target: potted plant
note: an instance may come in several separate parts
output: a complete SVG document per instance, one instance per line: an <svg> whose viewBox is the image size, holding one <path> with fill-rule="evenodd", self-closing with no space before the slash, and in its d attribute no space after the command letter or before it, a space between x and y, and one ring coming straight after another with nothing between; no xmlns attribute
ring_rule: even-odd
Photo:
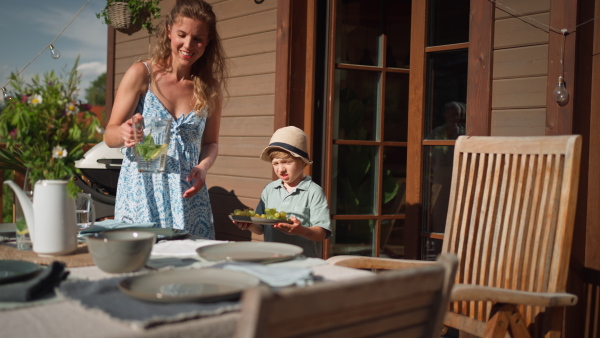
<svg viewBox="0 0 600 338"><path fill-rule="evenodd" d="M95 15L99 18L102 18L105 24L112 25L116 30L130 35L138 31L142 28L146 28L149 34L152 34L155 29L152 20L160 17L160 12L161 8L158 5L161 0L107 0L107 4L103 10Z"/></svg>
<svg viewBox="0 0 600 338"><path fill-rule="evenodd" d="M75 161L83 158L84 146L100 141L99 133L103 131L97 116L89 111L91 106L77 101L79 75L77 71L78 58L67 76L57 76L52 70L40 78L37 74L27 84L18 75L10 74L11 97L0 114L0 142L6 143L6 149L0 152L0 168L21 171L28 170L28 180L32 187L39 180L69 180L69 190L73 198L79 190L72 180L73 175L80 172L75 165Z"/></svg>

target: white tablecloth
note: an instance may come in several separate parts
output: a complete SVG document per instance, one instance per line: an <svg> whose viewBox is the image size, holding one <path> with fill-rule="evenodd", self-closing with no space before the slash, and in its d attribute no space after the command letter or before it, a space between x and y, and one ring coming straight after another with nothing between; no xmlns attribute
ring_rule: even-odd
<svg viewBox="0 0 600 338"><path fill-rule="evenodd" d="M144 329L135 328L127 323L109 317L101 311L87 309L74 302L65 300L58 300L53 302L10 310L0 310L0 331L4 337L166 337L231 337L235 331L240 312L233 312L175 323L160 325ZM310 266L314 275L326 282L331 282L358 278L372 275L371 272L328 265L323 260L311 259L286 262L288 266L296 265L305 267ZM160 268L172 264L184 267L201 268L215 263L200 260L196 255L180 255L176 257L170 257L157 252L149 261L149 265ZM80 278L94 280L113 277L116 275L104 273L94 266L91 267L71 268L71 278Z"/></svg>

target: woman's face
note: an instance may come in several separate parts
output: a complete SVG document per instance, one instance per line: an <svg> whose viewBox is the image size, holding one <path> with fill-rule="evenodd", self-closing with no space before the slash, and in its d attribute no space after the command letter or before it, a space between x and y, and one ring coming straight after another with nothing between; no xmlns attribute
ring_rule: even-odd
<svg viewBox="0 0 600 338"><path fill-rule="evenodd" d="M190 66L202 56L209 42L209 31L208 26L204 21L191 19L186 17L179 17L172 26L168 26L168 36L170 40L173 60L183 66Z"/></svg>

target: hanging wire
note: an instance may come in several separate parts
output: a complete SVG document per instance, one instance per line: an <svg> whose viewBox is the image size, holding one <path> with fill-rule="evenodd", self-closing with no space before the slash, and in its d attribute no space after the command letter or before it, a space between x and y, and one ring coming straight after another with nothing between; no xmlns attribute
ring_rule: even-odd
<svg viewBox="0 0 600 338"><path fill-rule="evenodd" d="M555 33L561 34L565 36L568 34L572 33L579 27L600 18L600 16L595 17L590 19L571 28L567 29L568 28L558 29L553 27L540 21L528 16L524 16L524 14L517 11L512 8L501 3L495 0L487 0L503 8L497 8L502 11L526 23L531 24L535 27L544 30L540 27L536 25L545 26L548 30L547 32L551 31ZM532 24L531 22L535 22L537 25ZM524 18L530 21L530 22L525 21Z"/></svg>
<svg viewBox="0 0 600 338"><path fill-rule="evenodd" d="M75 19L81 12L89 3L92 0L88 0L80 9L75 15L66 25L52 41L47 45L30 61L20 70L15 74L18 76L32 63L47 49L61 36L66 29ZM3 91L4 89L5 91L5 87L11 82L9 81L2 86Z"/></svg>
<svg viewBox="0 0 600 338"><path fill-rule="evenodd" d="M565 48L566 41L567 29L563 29L562 32L563 37L562 42L561 50L560 63L560 75L561 77L565 75L563 73L564 71L564 64L563 60L564 56Z"/></svg>

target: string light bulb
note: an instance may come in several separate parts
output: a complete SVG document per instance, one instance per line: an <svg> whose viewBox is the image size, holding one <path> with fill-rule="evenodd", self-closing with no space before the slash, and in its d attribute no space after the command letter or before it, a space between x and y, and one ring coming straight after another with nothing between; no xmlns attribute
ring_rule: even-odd
<svg viewBox="0 0 600 338"><path fill-rule="evenodd" d="M6 87L2 87L2 89L4 101L7 101L12 100L13 97L10 95L8 93L5 88Z"/></svg>
<svg viewBox="0 0 600 338"><path fill-rule="evenodd" d="M50 52L51 50L51 55L53 59L57 59L60 58L61 55L59 51L51 44L49 46Z"/></svg>
<svg viewBox="0 0 600 338"><path fill-rule="evenodd" d="M553 96L557 103L561 106L563 106L567 104L569 100L569 93L566 88L564 82L563 78L564 77L560 76L558 78L558 82L553 92Z"/></svg>

